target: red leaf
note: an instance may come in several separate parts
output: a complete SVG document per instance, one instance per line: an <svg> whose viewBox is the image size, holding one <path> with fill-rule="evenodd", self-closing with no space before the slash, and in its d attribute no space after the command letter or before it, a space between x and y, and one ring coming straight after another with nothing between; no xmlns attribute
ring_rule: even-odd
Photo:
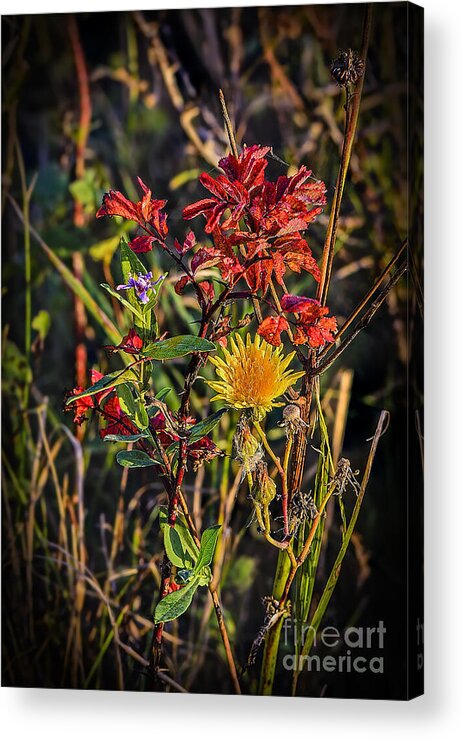
<svg viewBox="0 0 463 740"><path fill-rule="evenodd" d="M95 369L91 369L90 371L90 375L91 385L95 384L98 380L102 379L104 376L102 373Z"/></svg>
<svg viewBox="0 0 463 740"><path fill-rule="evenodd" d="M162 446L167 448L175 441L179 441L179 436L175 434L171 431L166 429L166 418L162 411L158 411L150 420L150 429L155 432Z"/></svg>
<svg viewBox="0 0 463 740"><path fill-rule="evenodd" d="M220 175L216 179L212 178L208 173L202 173L199 178L202 185L214 195L216 199L223 200L227 200L227 191L224 187L223 183L225 183L227 179Z"/></svg>
<svg viewBox="0 0 463 740"><path fill-rule="evenodd" d="M187 453L188 457L193 463L193 469L196 471L200 464L205 462L208 463L217 456L224 454L209 437L206 436L187 447Z"/></svg>
<svg viewBox="0 0 463 740"><path fill-rule="evenodd" d="M186 286L190 281L190 277L188 276L183 276L183 277L179 279L176 283L174 287L175 292L180 296L183 292Z"/></svg>
<svg viewBox="0 0 463 740"><path fill-rule="evenodd" d="M289 324L285 317L281 316L272 316L264 319L258 329L258 334L265 339L265 341L274 346L279 346L282 344L281 337L281 333L288 330Z"/></svg>
<svg viewBox="0 0 463 740"><path fill-rule="evenodd" d="M218 264L222 256L220 251L214 247L202 247L194 255L191 262L191 268L194 274L201 268L213 266Z"/></svg>
<svg viewBox="0 0 463 740"><path fill-rule="evenodd" d="M262 259L256 262L247 269L245 275L246 280L253 293L260 290L264 293L266 292L270 282L274 268L274 262L272 258L265 258L267 259Z"/></svg>
<svg viewBox="0 0 463 740"><path fill-rule="evenodd" d="M153 237L147 235L145 236L138 236L133 239L128 245L133 252L137 254L141 253L145 253L151 251L153 247Z"/></svg>
<svg viewBox="0 0 463 740"><path fill-rule="evenodd" d="M136 205L125 197L121 192L112 190L104 194L102 204L96 214L97 219L104 216L120 216L129 220L139 221L139 213Z"/></svg>
<svg viewBox="0 0 463 740"><path fill-rule="evenodd" d="M306 223L304 219L300 218L292 218L287 224L287 225L282 228L277 232L276 236L280 237L289 235L295 232L299 232L305 229Z"/></svg>
<svg viewBox="0 0 463 740"><path fill-rule="evenodd" d="M109 434L120 435L131 435L137 433L138 429L132 422L128 416L122 412L118 398L115 395L106 401L105 405L102 411L104 417L108 423L106 427L99 432L102 439Z"/></svg>
<svg viewBox="0 0 463 740"><path fill-rule="evenodd" d="M281 299L281 306L284 311L295 313L304 313L313 315L317 317L327 312L327 308L321 307L320 302L315 299L309 298L288 294L284 294Z"/></svg>
<svg viewBox="0 0 463 740"><path fill-rule="evenodd" d="M320 270L305 239L295 239L290 241L286 248L282 249L283 258L286 266L294 272L299 273L304 269L311 274L318 283L320 279Z"/></svg>
<svg viewBox="0 0 463 740"><path fill-rule="evenodd" d="M176 238L174 241L174 245L178 253L182 255L188 251L195 246L196 242L196 238L194 233L190 230L187 234L183 243L183 246Z"/></svg>
<svg viewBox="0 0 463 740"><path fill-rule="evenodd" d="M144 343L142 339L132 327L126 336L122 340L117 349L124 351L130 354L136 354L140 352Z"/></svg>
<svg viewBox="0 0 463 740"><path fill-rule="evenodd" d="M329 313L329 308L321 305L318 301L314 299L285 294L281 300L281 305L283 310L299 314L297 321L297 326L293 338L295 344L308 344L313 348L317 348L328 342L334 341L334 333L337 327L337 323L335 317L329 317L325 315Z"/></svg>
<svg viewBox="0 0 463 740"><path fill-rule="evenodd" d="M104 194L102 205L98 210L96 214L97 219L103 216L119 216L136 222L146 230L147 224L154 229L160 241L163 242L168 232L166 213L161 212L168 201L162 200L157 200L153 199L150 191L140 178L137 179L144 192L142 200L135 204L118 191L110 191ZM144 247L137 250L141 252L149 251L145 243ZM135 247L131 247L136 251ZM136 242L137 237L133 242Z"/></svg>
<svg viewBox="0 0 463 740"><path fill-rule="evenodd" d="M149 190L149 189L139 176L137 176L137 180L145 195Z"/></svg>
<svg viewBox="0 0 463 740"><path fill-rule="evenodd" d="M264 174L267 164L266 155L271 151L270 147L262 147L254 144L253 146L245 148L237 159L232 154L220 160L219 165L231 181L236 180L240 181L247 189L262 184L264 178Z"/></svg>
<svg viewBox="0 0 463 740"><path fill-rule="evenodd" d="M199 283L199 286L203 292L203 293L208 301L212 302L215 298L215 294L214 287L212 283L208 281L203 281Z"/></svg>
<svg viewBox="0 0 463 740"><path fill-rule="evenodd" d="M98 393L94 394L93 398L95 399L98 405L105 398L114 390L114 386L106 388ZM95 385L94 384L105 376L97 370L92 369L90 372L91 385Z"/></svg>
<svg viewBox="0 0 463 740"><path fill-rule="evenodd" d="M307 343L308 340L306 335L302 328L300 326L296 326L295 330L293 332L293 344L295 345L299 345Z"/></svg>
<svg viewBox="0 0 463 740"><path fill-rule="evenodd" d="M74 411L74 423L80 425L87 419L86 414L89 409L94 408L96 404L98 404L114 390L111 387L91 396L84 396L76 400L71 407L66 406L65 409ZM93 385L99 380L105 376L97 370L91 369L90 376L91 385ZM85 390L81 387L76 387L66 396L66 400L75 395L77 395Z"/></svg>
<svg viewBox="0 0 463 740"><path fill-rule="evenodd" d="M88 410L94 407L94 400L92 396L86 396L76 400L72 405L72 407L64 406L66 411L72 410L74 413L73 422L80 426L87 418L86 414ZM78 386L73 389L72 391L67 393L65 400L68 400L70 397L81 393L84 389Z"/></svg>
<svg viewBox="0 0 463 740"><path fill-rule="evenodd" d="M215 206L216 202L215 200L210 198L205 199L201 200L187 206L183 210L183 220L190 220L201 214L205 214L211 207Z"/></svg>
<svg viewBox="0 0 463 740"><path fill-rule="evenodd" d="M337 328L337 322L335 317L324 317L319 319L315 325L307 327L306 330L309 345L314 348L322 346L327 342L334 342L334 337L333 335Z"/></svg>

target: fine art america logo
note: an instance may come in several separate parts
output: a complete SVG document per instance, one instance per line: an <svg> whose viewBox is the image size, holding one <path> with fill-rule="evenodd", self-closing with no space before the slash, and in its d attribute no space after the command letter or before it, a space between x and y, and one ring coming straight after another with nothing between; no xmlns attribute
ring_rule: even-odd
<svg viewBox="0 0 463 740"><path fill-rule="evenodd" d="M346 673L363 673L384 674L384 658L382 654L386 629L381 619L376 627L348 627L341 631L334 626L327 626L317 633L313 626L305 624L301 625L295 620L287 617L283 625L283 638L285 646L294 645L295 641L304 643L312 631L312 649L319 648L331 650L332 654L321 656L317 654L309 655L286 654L283 660L283 665L286 670L291 671L333 672ZM363 654L367 650L372 652L367 655Z"/></svg>

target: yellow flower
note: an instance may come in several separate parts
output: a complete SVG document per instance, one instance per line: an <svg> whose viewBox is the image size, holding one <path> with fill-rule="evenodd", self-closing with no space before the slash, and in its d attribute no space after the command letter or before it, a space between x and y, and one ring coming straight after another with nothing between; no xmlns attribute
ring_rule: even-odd
<svg viewBox="0 0 463 740"><path fill-rule="evenodd" d="M275 348L256 335L253 343L250 335L246 335L246 344L238 333L235 338L230 339L230 350L223 349L223 359L219 357L211 358L211 362L216 366L216 373L221 380L207 382L217 393L212 400L222 400L228 405L237 409L252 409L257 418L261 418L275 406L281 406L281 403L275 403L275 399L283 395L296 380L304 375L304 371L296 372L287 369L295 354L295 351L286 356L282 355L282 346Z"/></svg>

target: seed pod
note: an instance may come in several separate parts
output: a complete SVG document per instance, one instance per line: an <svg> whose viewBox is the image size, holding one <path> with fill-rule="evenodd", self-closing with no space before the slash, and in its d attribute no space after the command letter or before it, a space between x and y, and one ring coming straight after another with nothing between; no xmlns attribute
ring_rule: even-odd
<svg viewBox="0 0 463 740"><path fill-rule="evenodd" d="M301 429L309 425L301 418L301 409L299 405L295 403L290 403L284 408L282 416L283 416L282 420L279 424L279 426L284 427L286 431L287 437L297 434Z"/></svg>
<svg viewBox="0 0 463 740"><path fill-rule="evenodd" d="M284 422L289 423L294 423L301 418L301 410L297 404L289 404L284 408L283 413L283 418Z"/></svg>
<svg viewBox="0 0 463 740"><path fill-rule="evenodd" d="M251 433L246 415L243 414L239 420L233 440L233 446L232 453L234 458L242 464L246 473L253 472L258 464L262 459L264 455L261 444Z"/></svg>
<svg viewBox="0 0 463 740"><path fill-rule="evenodd" d="M256 469L254 485L251 494L253 499L262 506L269 506L269 505L275 497L276 493L276 486L274 482L269 476L267 464L260 462Z"/></svg>
<svg viewBox="0 0 463 740"><path fill-rule="evenodd" d="M364 62L357 52L350 49L346 51L341 52L337 58L332 63L330 69L331 74L338 84L342 87L347 87L348 85L355 84L364 72Z"/></svg>
<svg viewBox="0 0 463 740"><path fill-rule="evenodd" d="M312 494L309 492L305 492L297 491L294 495L291 504L289 515L291 526L294 530L305 521L311 521L317 516L318 512Z"/></svg>

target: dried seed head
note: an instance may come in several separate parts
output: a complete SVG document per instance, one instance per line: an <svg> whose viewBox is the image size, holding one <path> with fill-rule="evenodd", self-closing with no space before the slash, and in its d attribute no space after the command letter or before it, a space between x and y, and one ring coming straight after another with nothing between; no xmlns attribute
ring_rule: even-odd
<svg viewBox="0 0 463 740"><path fill-rule="evenodd" d="M337 58L332 63L330 69L331 74L338 84L342 87L347 87L348 85L355 84L364 72L364 62L357 52L350 49L346 51L341 52Z"/></svg>
<svg viewBox="0 0 463 740"><path fill-rule="evenodd" d="M307 423L301 418L301 411L300 406L294 403L290 403L283 409L283 418L281 422L279 422L279 426L285 427L287 436L297 434L303 427L307 427Z"/></svg>
<svg viewBox="0 0 463 740"><path fill-rule="evenodd" d="M297 491L294 495L292 500L289 514L291 527L294 530L305 521L312 521L317 516L318 512L311 492L305 492Z"/></svg>
<svg viewBox="0 0 463 740"><path fill-rule="evenodd" d="M256 468L254 485L251 494L255 502L263 506L269 506L269 505L275 497L276 493L276 486L274 482L270 477L268 473L268 468L266 463L260 462Z"/></svg>
<svg viewBox="0 0 463 740"><path fill-rule="evenodd" d="M338 462L335 476L331 479L334 485L334 495L342 496L348 485L354 490L357 495L360 488L360 484L358 481L356 476L359 474L359 470L353 471L352 470L350 462L347 458L341 458Z"/></svg>
<svg viewBox="0 0 463 740"><path fill-rule="evenodd" d="M236 431L233 440L233 446L232 453L234 458L243 465L245 474L253 472L264 457L264 453L261 445L257 439L252 435L246 414L242 414L238 423Z"/></svg>
<svg viewBox="0 0 463 740"><path fill-rule="evenodd" d="M283 418L285 422L294 422L300 419L301 413L299 406L295 404L289 404L284 408L283 413Z"/></svg>

